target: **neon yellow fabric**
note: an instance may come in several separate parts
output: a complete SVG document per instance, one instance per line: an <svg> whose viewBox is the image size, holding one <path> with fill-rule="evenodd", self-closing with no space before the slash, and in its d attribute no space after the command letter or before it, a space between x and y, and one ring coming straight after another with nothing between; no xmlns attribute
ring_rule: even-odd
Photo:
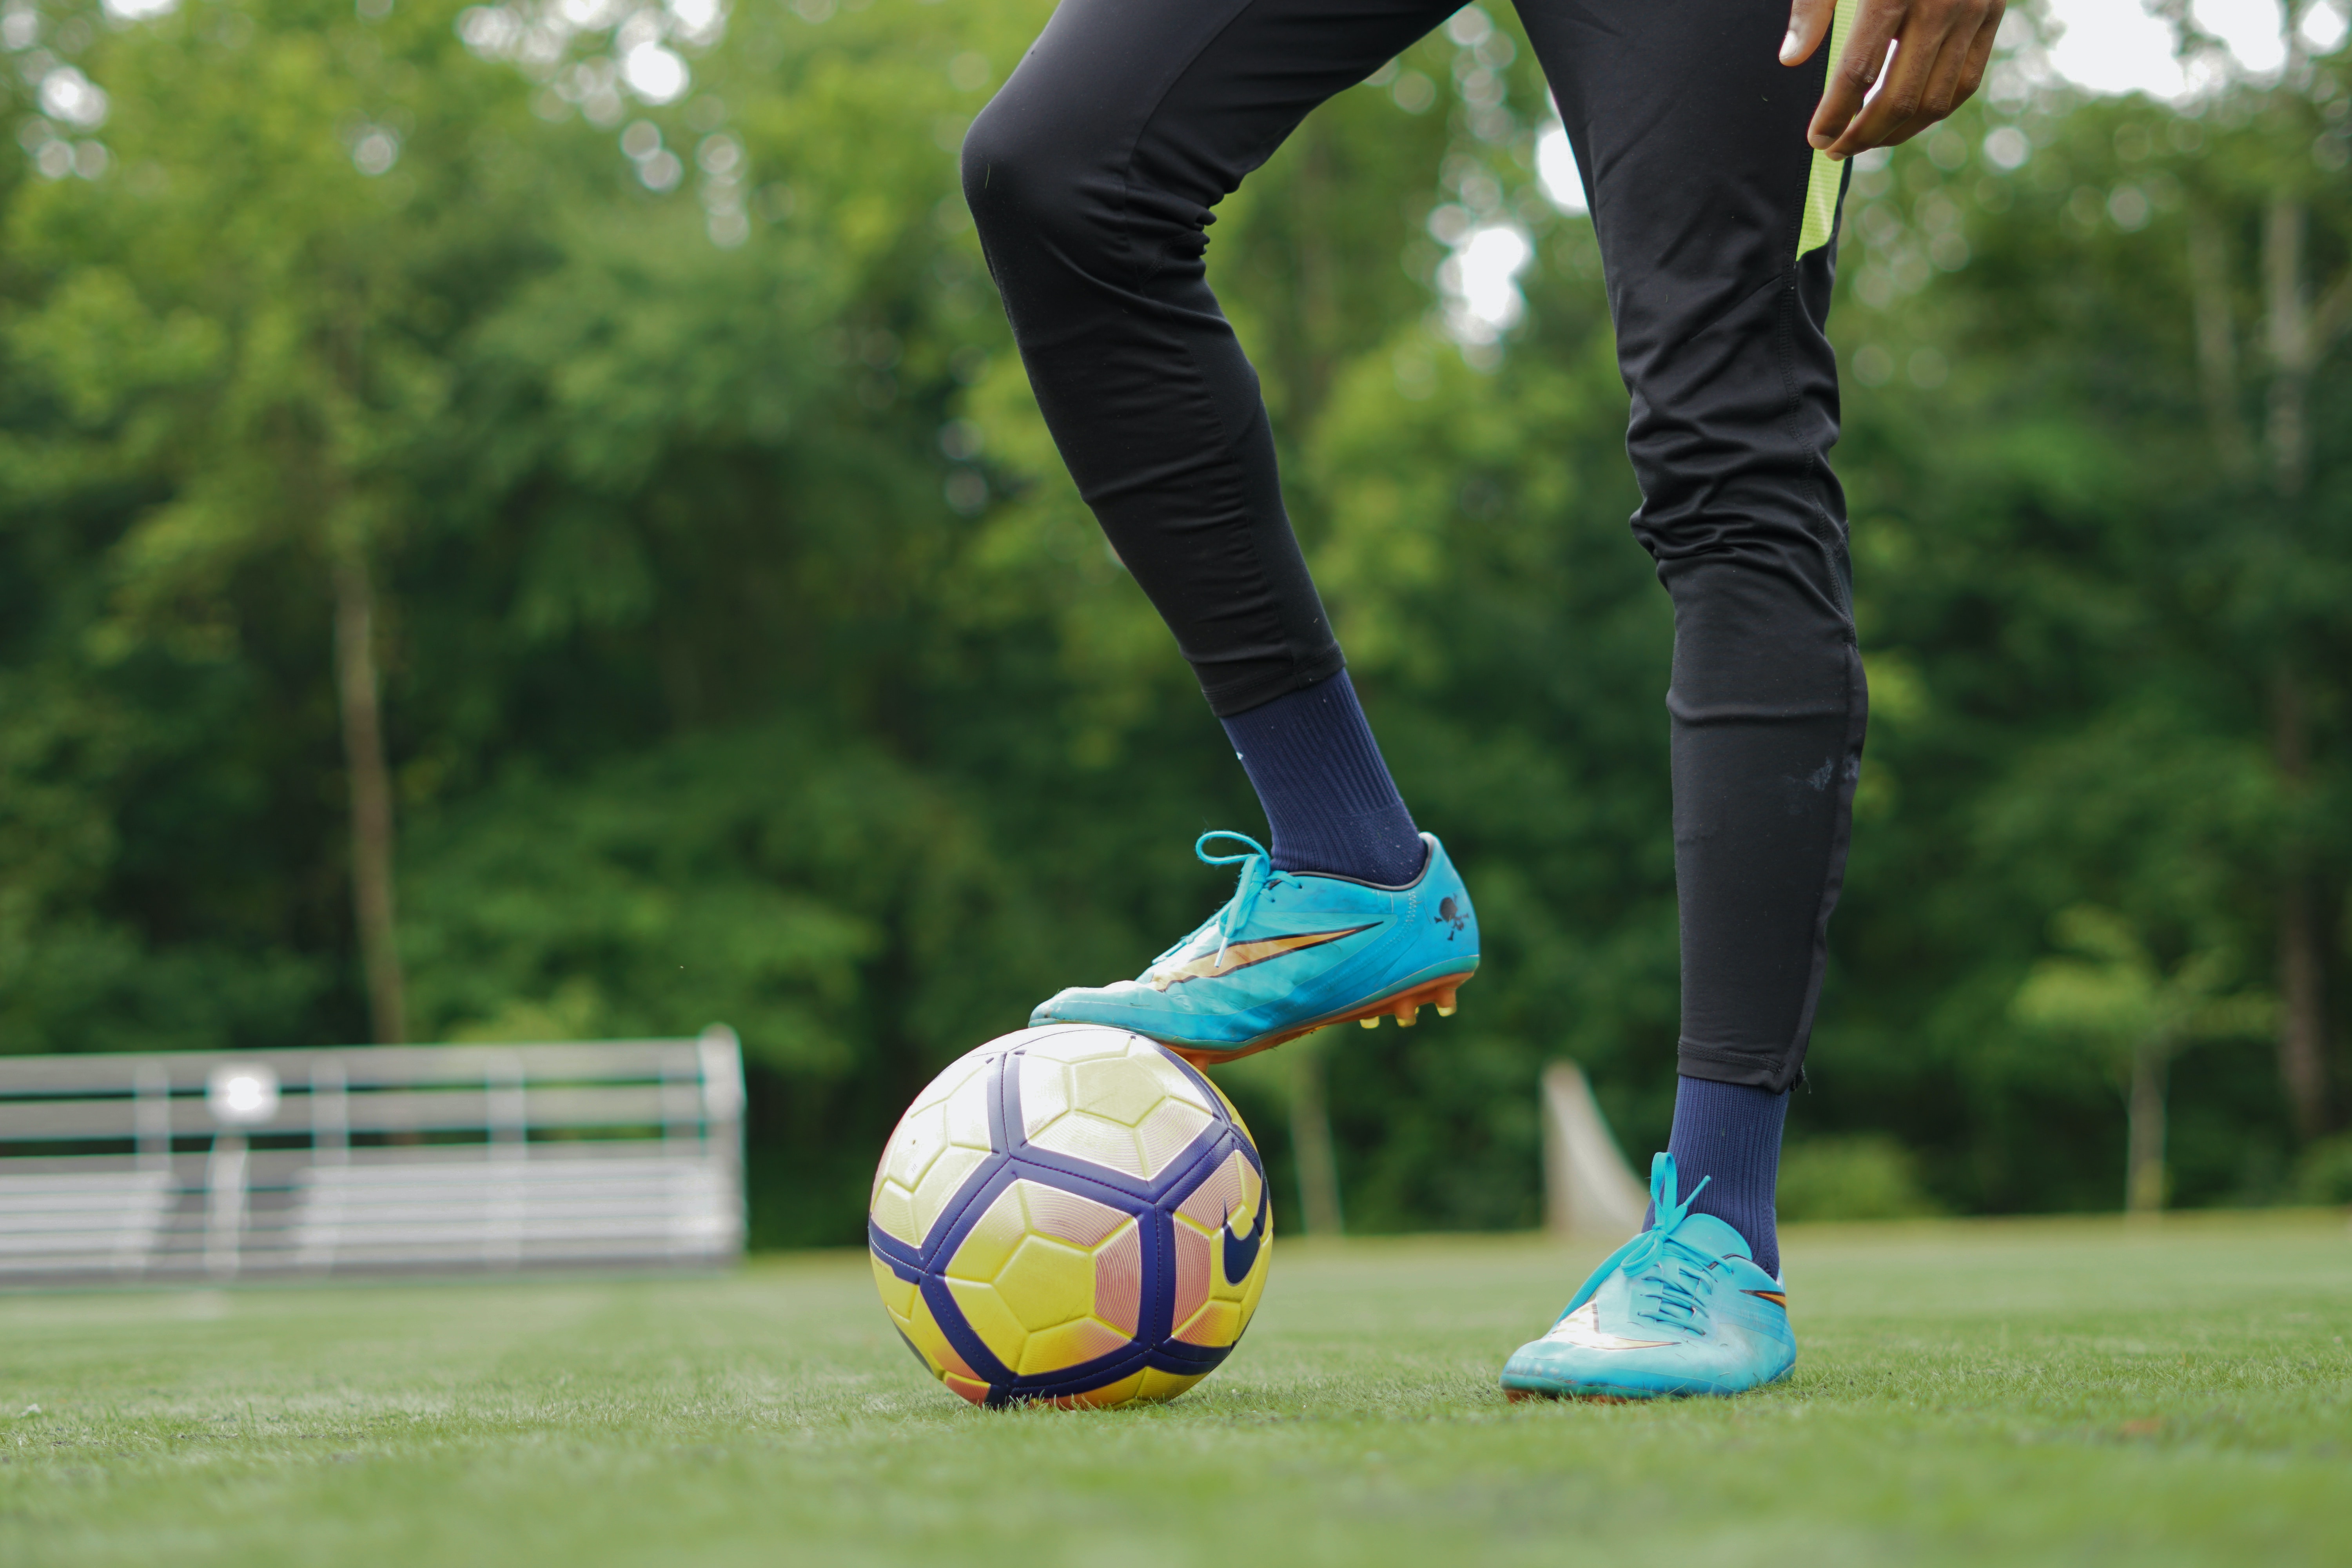
<svg viewBox="0 0 2352 1568"><path fill-rule="evenodd" d="M1827 244L1833 231L1843 173L1842 165L1817 151L1813 155L1797 254L1799 258ZM1838 0L1824 47L1831 70L1834 70L1858 7L1859 0Z"/></svg>

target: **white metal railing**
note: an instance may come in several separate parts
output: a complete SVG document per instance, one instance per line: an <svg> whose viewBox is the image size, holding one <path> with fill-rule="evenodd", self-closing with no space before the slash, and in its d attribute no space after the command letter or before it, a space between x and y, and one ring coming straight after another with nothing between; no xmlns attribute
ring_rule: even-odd
<svg viewBox="0 0 2352 1568"><path fill-rule="evenodd" d="M0 1058L0 1285L196 1279L371 1270L446 1271L557 1266L721 1265L743 1247L742 1079L739 1042L719 1026L698 1038L562 1044L360 1047L247 1054Z"/></svg>

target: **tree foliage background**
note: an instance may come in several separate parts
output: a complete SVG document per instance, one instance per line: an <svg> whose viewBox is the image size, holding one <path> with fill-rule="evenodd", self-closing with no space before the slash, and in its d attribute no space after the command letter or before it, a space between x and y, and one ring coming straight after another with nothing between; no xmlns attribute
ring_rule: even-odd
<svg viewBox="0 0 2352 1568"><path fill-rule="evenodd" d="M463 8L446 0L5 0L0 95L20 153L0 157L0 1051L257 1048L385 1037L525 1039L739 1029L753 1066L755 1234L768 1244L855 1241L875 1149L926 1077L1062 984L1128 974L1223 895L1185 847L1201 830L1261 820L1173 646L1077 502L1035 416L955 186L960 135L1044 19L1038 0L523 0ZM2114 1207L2123 1197L2128 1058L2169 1071L2171 1202L2274 1202L2336 1157L2352 925L2346 675L2352 670L2352 210L2344 56L2300 49L2275 78L2215 81L2190 105L2081 98L2049 76L2023 12L1983 97L1946 127L1853 175L1834 325L1850 369L1843 447L1874 718L1829 990L1791 1138L1893 1140L1937 1205L1973 1212ZM1672 1100L1675 942L1664 749L1668 610L1629 533L1623 411L1590 225L1546 194L1544 89L1511 22L1473 11L1327 108L1219 215L1212 271L1266 380L1296 518L1402 787L1477 889L1487 963L1457 1019L1331 1042L1328 1101L1349 1225L1370 1229L1525 1226L1538 1216L1536 1075L1555 1056L1582 1061L1629 1148L1661 1142ZM2238 1025L2150 1049L2047 1022L2033 995L2123 996L2069 942L2091 930L2147 975L2189 974ZM1234 1075L1281 1183L1292 1158L1282 1075ZM1480 239L1526 261L1497 305Z"/></svg>

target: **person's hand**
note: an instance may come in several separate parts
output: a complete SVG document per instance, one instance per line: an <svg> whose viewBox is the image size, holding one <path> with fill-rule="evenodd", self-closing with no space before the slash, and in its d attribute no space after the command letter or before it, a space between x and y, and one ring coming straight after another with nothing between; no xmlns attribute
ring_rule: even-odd
<svg viewBox="0 0 2352 1568"><path fill-rule="evenodd" d="M1839 59L1832 62L1823 96L1808 130L1809 142L1834 161L1875 147L1899 144L1947 116L1973 95L1980 83L2005 7L2005 0L1862 0ZM1831 26L1836 0L1793 0L1789 27L1779 56L1782 65L1796 66L1811 57ZM1894 65L1874 98L1869 96L1893 48Z"/></svg>

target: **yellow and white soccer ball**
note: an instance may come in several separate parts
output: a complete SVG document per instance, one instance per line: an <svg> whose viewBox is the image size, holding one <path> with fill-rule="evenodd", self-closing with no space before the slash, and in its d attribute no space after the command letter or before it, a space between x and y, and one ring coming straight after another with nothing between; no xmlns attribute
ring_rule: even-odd
<svg viewBox="0 0 2352 1568"><path fill-rule="evenodd" d="M1101 1406L1176 1398L1223 1363L1241 1336L1260 1300L1271 1260L1271 1212L1261 1158L1238 1112L1208 1079L1152 1040L1104 1026L1059 1024L1023 1030L983 1045L941 1071L902 1118L878 1165L869 1208L869 1241L876 1280L895 1327L934 1375L972 1403L1045 1402Z"/></svg>

